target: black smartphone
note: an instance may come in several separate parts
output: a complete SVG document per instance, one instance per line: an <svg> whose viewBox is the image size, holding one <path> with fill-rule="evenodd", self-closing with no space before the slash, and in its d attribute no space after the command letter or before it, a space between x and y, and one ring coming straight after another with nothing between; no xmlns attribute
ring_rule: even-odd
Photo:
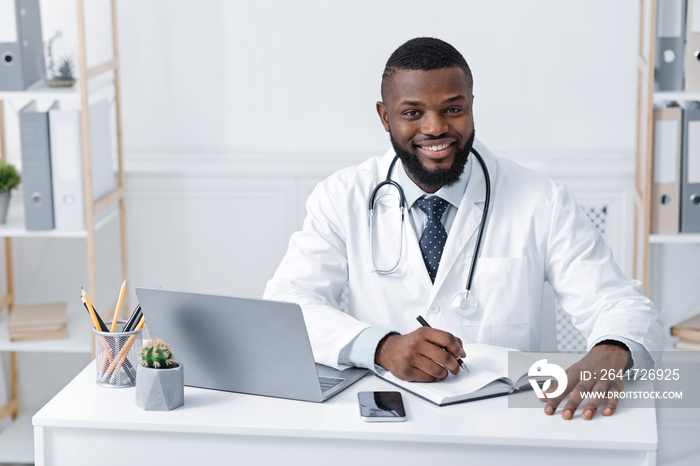
<svg viewBox="0 0 700 466"><path fill-rule="evenodd" d="M401 393L397 391L364 391L358 393L358 398L361 418L365 421L405 421L406 415Z"/></svg>

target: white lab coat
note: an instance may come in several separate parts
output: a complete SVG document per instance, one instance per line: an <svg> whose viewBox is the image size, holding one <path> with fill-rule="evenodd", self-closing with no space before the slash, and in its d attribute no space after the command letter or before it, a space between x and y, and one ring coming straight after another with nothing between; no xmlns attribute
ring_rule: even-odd
<svg viewBox="0 0 700 466"><path fill-rule="evenodd" d="M336 368L339 352L361 331L371 325L406 333L419 327L416 317L422 314L433 327L451 332L465 343L480 342L533 351L554 349L554 306L543 306L543 285L549 282L559 303L572 317L573 324L586 336L589 348L601 340L616 335L640 344L652 354L663 347L663 332L657 309L643 294L640 282L625 278L613 260L610 249L568 191L551 180L494 155L478 141L474 145L486 162L491 178L491 206L471 290L479 303L475 314L465 318L454 313L451 302L457 292L464 290L485 198L485 179L480 164L473 163L470 179L447 240L434 284L430 281L415 233L406 214L403 244L399 239L401 227L396 190L383 190L375 211L375 261L380 268L391 268L402 245L401 263L393 275L379 275L373 270L369 250L368 198L373 188L385 178L394 151L336 173L317 185L307 202L307 215L302 230L292 235L288 251L266 289L264 298L298 303L302 308L316 361ZM344 284L349 283L347 310L339 310Z"/></svg>

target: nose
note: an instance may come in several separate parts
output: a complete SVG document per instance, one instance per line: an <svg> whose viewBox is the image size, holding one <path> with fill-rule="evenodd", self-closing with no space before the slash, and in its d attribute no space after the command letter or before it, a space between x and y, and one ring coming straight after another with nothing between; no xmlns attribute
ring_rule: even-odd
<svg viewBox="0 0 700 466"><path fill-rule="evenodd" d="M422 134L423 134L435 137L439 136L447 132L448 128L448 124L443 115L439 113L435 112L426 112L424 116L421 129Z"/></svg>

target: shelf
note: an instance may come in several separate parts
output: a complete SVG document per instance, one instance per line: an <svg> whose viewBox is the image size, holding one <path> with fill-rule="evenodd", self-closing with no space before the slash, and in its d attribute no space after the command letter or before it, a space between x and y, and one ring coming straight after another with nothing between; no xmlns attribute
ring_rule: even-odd
<svg viewBox="0 0 700 466"><path fill-rule="evenodd" d="M34 452L33 433L32 418L38 409L32 409L23 407L20 412L20 416L14 421L8 419L0 423L0 463L34 463Z"/></svg>
<svg viewBox="0 0 700 466"><path fill-rule="evenodd" d="M0 311L0 351L7 352L39 352L62 353L92 353L92 327L90 319L87 313L82 306L79 300L68 303L67 316L68 337L61 339L14 342L10 341L7 325L8 313L5 311Z"/></svg>
<svg viewBox="0 0 700 466"><path fill-rule="evenodd" d="M25 227L23 198L20 191L13 190L11 200L8 209L8 214L6 224L0 224L0 238L4 237L19 238L87 238L87 230L43 230L29 231ZM96 232L111 220L117 216L118 211L115 204L100 214L96 216L95 227Z"/></svg>
<svg viewBox="0 0 700 466"><path fill-rule="evenodd" d="M0 100L9 100L20 99L24 100L39 99L51 99L63 102L72 102L79 106L81 97L79 81L69 88L63 88L49 87L43 80L35 83L26 89L19 91L0 91ZM90 80L88 84L89 104L105 99L113 99L115 95L115 90L113 80L108 77L101 77Z"/></svg>
<svg viewBox="0 0 700 466"><path fill-rule="evenodd" d="M653 95L653 103L658 104L669 101L683 102L690 101L700 101L700 93L688 93L680 91L668 91L664 92L655 92Z"/></svg>
<svg viewBox="0 0 700 466"><path fill-rule="evenodd" d="M700 233L682 233L680 234L653 234L649 236L649 244L700 244Z"/></svg>

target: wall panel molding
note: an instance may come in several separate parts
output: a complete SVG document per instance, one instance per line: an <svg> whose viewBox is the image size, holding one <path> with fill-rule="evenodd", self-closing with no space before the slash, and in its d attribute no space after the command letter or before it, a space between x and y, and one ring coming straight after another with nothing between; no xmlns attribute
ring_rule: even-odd
<svg viewBox="0 0 700 466"><path fill-rule="evenodd" d="M126 157L127 222L130 258L130 276L135 284L169 284L190 289L255 297L262 294L266 280L271 276L286 250L290 234L301 227L305 212L305 200L317 183L338 169L358 163L368 158L368 154L193 154L129 153ZM631 230L633 165L630 154L609 152L594 154L561 154L507 153L508 157L569 187L582 206L606 206L608 213L607 238L622 269L629 272Z"/></svg>

